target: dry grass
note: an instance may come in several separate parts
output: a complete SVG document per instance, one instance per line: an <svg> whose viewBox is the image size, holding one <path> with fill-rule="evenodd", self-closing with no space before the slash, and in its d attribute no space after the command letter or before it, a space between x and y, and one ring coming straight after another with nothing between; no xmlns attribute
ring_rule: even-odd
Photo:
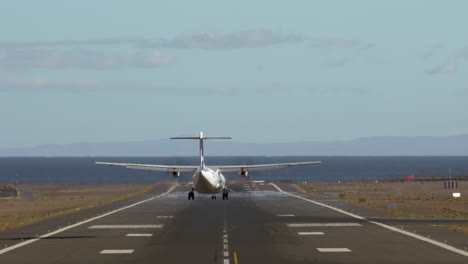
<svg viewBox="0 0 468 264"><path fill-rule="evenodd" d="M308 188L307 192L314 195L332 197L343 202L373 209L397 216L428 218L468 218L468 182L459 182L459 188L456 190L450 190L444 189L443 182L439 181L427 181L423 182L411 181L402 182L390 181L351 181L353 182L331 183L308 183ZM463 196L459 198L452 198L452 192L460 192Z"/></svg>
<svg viewBox="0 0 468 264"><path fill-rule="evenodd" d="M447 229L454 231L462 232L467 233L468 233L468 225L454 225L450 226L447 226Z"/></svg>
<svg viewBox="0 0 468 264"><path fill-rule="evenodd" d="M20 189L26 190L30 190L37 194L40 198L34 199L15 198L9 199L0 199L0 231L6 230L40 221L60 215L71 213L126 199L145 193L155 188L155 185L116 185L94 186L72 186L50 185L37 185L33 186L21 186Z"/></svg>

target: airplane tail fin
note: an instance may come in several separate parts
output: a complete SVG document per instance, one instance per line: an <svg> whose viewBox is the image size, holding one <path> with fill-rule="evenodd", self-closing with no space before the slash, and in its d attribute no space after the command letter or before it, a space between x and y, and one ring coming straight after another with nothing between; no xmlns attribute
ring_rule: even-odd
<svg viewBox="0 0 468 264"><path fill-rule="evenodd" d="M210 139L233 139L230 137L205 137L203 136L203 132L200 132L200 136L198 137L172 137L169 139L186 139L199 140L200 144L200 167L203 169L205 167L204 154L203 140Z"/></svg>

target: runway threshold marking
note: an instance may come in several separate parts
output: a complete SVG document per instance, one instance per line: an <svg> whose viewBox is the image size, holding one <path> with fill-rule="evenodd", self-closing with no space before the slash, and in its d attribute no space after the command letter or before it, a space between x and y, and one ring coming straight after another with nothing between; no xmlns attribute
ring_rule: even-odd
<svg viewBox="0 0 468 264"><path fill-rule="evenodd" d="M290 223L286 225L289 227L351 227L362 226L361 224L357 223Z"/></svg>
<svg viewBox="0 0 468 264"><path fill-rule="evenodd" d="M171 186L165 193L134 203L130 205L126 206L120 208L101 215L91 218L63 228L57 230L40 236L37 238L30 239L25 241L6 248L0 250L0 255L13 250L24 246L40 240L57 234L62 232L73 228L93 221L113 214L136 206L147 202L160 197L164 196L168 194L176 188L176 186Z"/></svg>
<svg viewBox="0 0 468 264"><path fill-rule="evenodd" d="M363 220L376 225L380 226L389 230L403 234L431 244L462 255L464 256L468 256L468 252L462 250L446 244L424 237L416 234L399 229L395 227L378 222L369 220L365 218L345 211L325 204L290 193L284 191L274 183L269 183L274 187L280 192L293 197L324 207L338 212L352 217L358 219Z"/></svg>
<svg viewBox="0 0 468 264"><path fill-rule="evenodd" d="M134 250L132 249L123 249L119 250L103 250L99 253L102 254L130 254L134 252Z"/></svg>
<svg viewBox="0 0 468 264"><path fill-rule="evenodd" d="M128 237L151 237L152 235L152 234L136 233L132 233L125 235Z"/></svg>
<svg viewBox="0 0 468 264"><path fill-rule="evenodd" d="M347 248L318 248L316 249L320 252L331 253L338 253L351 252L351 250Z"/></svg>

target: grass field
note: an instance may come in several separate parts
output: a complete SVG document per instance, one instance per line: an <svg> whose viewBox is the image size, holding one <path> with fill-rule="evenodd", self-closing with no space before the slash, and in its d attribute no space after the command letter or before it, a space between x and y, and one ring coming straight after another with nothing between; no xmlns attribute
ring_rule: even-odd
<svg viewBox="0 0 468 264"><path fill-rule="evenodd" d="M37 198L32 199L22 198L6 198L0 199L0 231L2 231L40 221L56 216L75 212L130 198L147 192L155 188L155 185L119 185L85 186L38 185L32 186L20 186L19 189L34 193Z"/></svg>

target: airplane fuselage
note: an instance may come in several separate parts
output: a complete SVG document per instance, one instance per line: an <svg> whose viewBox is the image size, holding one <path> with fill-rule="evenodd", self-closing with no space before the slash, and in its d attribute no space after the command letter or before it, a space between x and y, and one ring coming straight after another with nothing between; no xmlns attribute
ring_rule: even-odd
<svg viewBox="0 0 468 264"><path fill-rule="evenodd" d="M200 193L213 194L218 193L222 191L226 188L226 181L224 176L220 173L214 170L207 167L203 167L198 169L195 173L193 177L193 182L195 190Z"/></svg>

